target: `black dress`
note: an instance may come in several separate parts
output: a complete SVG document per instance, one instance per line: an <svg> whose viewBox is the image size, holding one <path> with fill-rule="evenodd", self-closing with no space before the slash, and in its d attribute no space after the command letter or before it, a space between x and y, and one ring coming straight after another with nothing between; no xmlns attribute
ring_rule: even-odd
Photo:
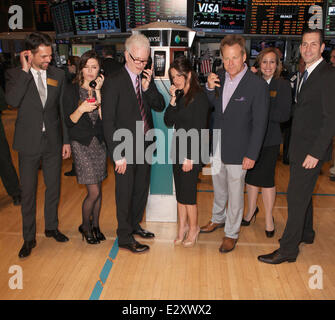
<svg viewBox="0 0 335 320"><path fill-rule="evenodd" d="M206 129L209 109L209 103L206 94L201 91L196 94L193 100L185 107L185 97L182 97L176 104L176 106L169 105L165 112L164 119L166 126L174 126L175 130L172 145L171 156L173 160L173 170L177 202L184 204L196 205L197 185L198 175L201 168L201 152L200 148L201 134L200 136L201 129ZM179 150L179 147L182 143L178 133L178 129L183 129L187 132L191 129L196 130L200 141L190 139L186 140L185 149ZM185 158L193 161L193 168L188 172L184 172L182 169L182 164Z"/></svg>
<svg viewBox="0 0 335 320"><path fill-rule="evenodd" d="M252 169L248 170L245 179L245 183L259 187L270 188L275 186L274 178L277 158L279 153L281 140L282 140L280 127L280 123L287 121L290 117L292 100L290 83L286 80L280 78L275 80L273 77L269 85L270 102L269 119L268 126L265 137L264 143L254 167Z"/></svg>

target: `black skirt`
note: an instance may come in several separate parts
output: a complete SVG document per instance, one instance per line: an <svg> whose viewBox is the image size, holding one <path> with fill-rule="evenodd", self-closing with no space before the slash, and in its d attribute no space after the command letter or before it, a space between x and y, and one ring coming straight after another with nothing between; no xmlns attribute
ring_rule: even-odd
<svg viewBox="0 0 335 320"><path fill-rule="evenodd" d="M260 153L260 155L253 168L247 171L245 182L250 185L259 187L270 188L275 186L274 178L276 165L277 160L280 149L280 145L275 145L273 146L263 147Z"/></svg>
<svg viewBox="0 0 335 320"><path fill-rule="evenodd" d="M173 170L177 202L183 204L187 204L192 205L196 204L197 194L197 188L198 176L201 169L201 165L193 165L192 171L184 172L182 169L182 164L173 164Z"/></svg>

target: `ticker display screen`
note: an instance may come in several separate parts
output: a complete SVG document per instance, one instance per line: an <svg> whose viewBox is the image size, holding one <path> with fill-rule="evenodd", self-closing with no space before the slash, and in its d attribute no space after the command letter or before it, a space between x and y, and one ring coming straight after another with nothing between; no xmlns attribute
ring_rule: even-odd
<svg viewBox="0 0 335 320"><path fill-rule="evenodd" d="M311 24L316 22L316 14L321 14L321 18L317 20L322 22L322 14L324 1L302 0L291 1L287 0L251 0L249 2L247 11L245 33L252 34L286 35L301 35L303 30ZM318 28L322 29L322 23Z"/></svg>
<svg viewBox="0 0 335 320"><path fill-rule="evenodd" d="M104 34L108 33L121 32L120 19L120 13L119 9L118 0L72 0L72 7L73 11L76 31L78 35L97 34Z"/></svg>
<svg viewBox="0 0 335 320"><path fill-rule="evenodd" d="M193 0L193 17L192 28L197 31L212 32L237 33L243 33L246 15L247 0Z"/></svg>
<svg viewBox="0 0 335 320"><path fill-rule="evenodd" d="M186 26L187 22L187 0L125 0L126 26L127 31L145 24L151 23L159 21L172 23Z"/></svg>
<svg viewBox="0 0 335 320"><path fill-rule="evenodd" d="M335 0L328 0L326 11L325 33L327 35L335 36Z"/></svg>
<svg viewBox="0 0 335 320"><path fill-rule="evenodd" d="M53 22L55 29L56 35L59 37L65 37L74 35L74 29L71 16L71 12L68 1L54 5L53 4L50 8Z"/></svg>

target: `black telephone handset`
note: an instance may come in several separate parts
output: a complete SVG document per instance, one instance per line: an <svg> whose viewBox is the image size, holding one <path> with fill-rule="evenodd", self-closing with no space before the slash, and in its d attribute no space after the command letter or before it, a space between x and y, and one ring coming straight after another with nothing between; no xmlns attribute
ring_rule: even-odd
<svg viewBox="0 0 335 320"><path fill-rule="evenodd" d="M96 81L94 80L93 80L89 83L89 87L92 87L90 88L95 89L97 85ZM104 70L102 69L101 68L98 74L98 78L100 75L104 75Z"/></svg>
<svg viewBox="0 0 335 320"><path fill-rule="evenodd" d="M177 89L175 92L176 99L176 103L182 98L184 94L184 90L183 89L179 90L181 89Z"/></svg>
<svg viewBox="0 0 335 320"><path fill-rule="evenodd" d="M144 66L144 70L149 69L151 69L152 65L152 60L151 56L149 56L148 61L145 67ZM141 76L142 78L146 78L146 76L144 72L142 72Z"/></svg>

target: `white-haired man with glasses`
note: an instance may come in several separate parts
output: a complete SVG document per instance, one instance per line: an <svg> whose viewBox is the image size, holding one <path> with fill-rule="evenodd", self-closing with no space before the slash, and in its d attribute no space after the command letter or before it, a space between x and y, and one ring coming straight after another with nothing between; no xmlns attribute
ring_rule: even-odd
<svg viewBox="0 0 335 320"><path fill-rule="evenodd" d="M141 253L148 250L150 246L141 244L134 239L134 234L146 238L153 238L154 234L145 230L140 226L148 196L150 179L150 164L136 159L143 159L144 152L152 142L145 141L145 136L153 126L151 109L161 112L165 107L164 97L158 92L153 79L153 67L145 69L150 55L150 42L143 34L136 34L127 39L125 45L125 55L126 63L124 67L110 78L105 81L102 94L102 116L105 136L110 156L115 165L115 188L116 206L118 226L117 230L118 242L120 248L126 249L134 253ZM128 153L123 151L119 156L117 152L119 143L125 143L114 138L114 133L119 129L127 129L132 135L132 145L125 144L125 148L132 149L132 157L128 157ZM136 130L137 123L141 123L142 130ZM145 142L136 146L137 141Z"/></svg>

